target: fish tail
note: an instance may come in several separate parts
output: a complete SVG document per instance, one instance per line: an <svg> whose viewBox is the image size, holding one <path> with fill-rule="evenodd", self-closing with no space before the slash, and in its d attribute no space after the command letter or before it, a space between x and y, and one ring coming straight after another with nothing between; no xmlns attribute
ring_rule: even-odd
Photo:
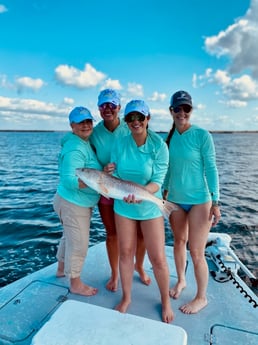
<svg viewBox="0 0 258 345"><path fill-rule="evenodd" d="M178 210L178 206L175 204L166 200L162 200L162 204L163 204L161 211L162 212L164 217L168 219L171 213L172 212Z"/></svg>

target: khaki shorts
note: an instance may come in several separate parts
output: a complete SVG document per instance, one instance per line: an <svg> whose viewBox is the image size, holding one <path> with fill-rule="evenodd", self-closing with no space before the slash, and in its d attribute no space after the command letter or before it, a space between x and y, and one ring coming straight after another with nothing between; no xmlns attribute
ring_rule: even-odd
<svg viewBox="0 0 258 345"><path fill-rule="evenodd" d="M60 241L56 257L57 257L58 261L64 262L65 274L70 278L76 278L80 276L88 248L89 241L90 223L92 212L92 208L78 206L65 200L57 194L54 196L54 204L53 202L54 209L58 216L63 226L63 235Z"/></svg>

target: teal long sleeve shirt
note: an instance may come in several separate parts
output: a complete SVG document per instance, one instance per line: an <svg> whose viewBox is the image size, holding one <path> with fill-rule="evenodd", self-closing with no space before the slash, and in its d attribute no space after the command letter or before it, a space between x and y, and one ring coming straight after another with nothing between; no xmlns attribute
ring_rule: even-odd
<svg viewBox="0 0 258 345"><path fill-rule="evenodd" d="M111 154L111 162L116 163L116 169L114 175L122 179L132 181L144 186L150 183L155 183L159 186L159 190L155 194L157 197L162 198L161 187L165 178L168 166L168 150L167 146L160 136L148 129L148 133L146 141L144 145L138 147L135 142L131 134L119 138L114 143ZM157 205L148 201L143 201L138 204L129 204L121 200L115 200L114 209L116 213L127 218L139 220L143 220L156 218L162 216L162 214Z"/></svg>
<svg viewBox="0 0 258 345"><path fill-rule="evenodd" d="M120 123L118 127L113 131L109 131L104 125L104 120L101 121L94 127L92 135L90 137L90 141L95 150L97 157L103 168L106 165L111 162L111 153L113 144L117 137L122 138L130 133L127 125L124 120L120 119Z"/></svg>
<svg viewBox="0 0 258 345"><path fill-rule="evenodd" d="M57 192L61 197L70 202L82 207L92 207L96 205L100 197L100 195L92 189L88 187L84 188L79 188L78 178L75 173L76 168L84 168L84 167L102 170L100 163L98 161L89 141L82 140L80 137L72 133L68 133L61 141L61 151L59 155L59 170L60 180L57 188Z"/></svg>
<svg viewBox="0 0 258 345"><path fill-rule="evenodd" d="M171 139L169 147L169 166L164 185L164 189L168 191L168 200L176 203L187 204L199 204L207 202L211 200L219 200L219 181L216 160L215 148L211 134L208 131L193 125L189 129L181 134L176 129Z"/></svg>

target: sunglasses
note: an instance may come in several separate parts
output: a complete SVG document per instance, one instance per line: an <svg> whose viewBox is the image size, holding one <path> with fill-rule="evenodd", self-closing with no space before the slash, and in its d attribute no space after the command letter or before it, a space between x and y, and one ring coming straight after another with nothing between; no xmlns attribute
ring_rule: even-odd
<svg viewBox="0 0 258 345"><path fill-rule="evenodd" d="M138 113L136 114L129 114L125 116L125 122L130 123L131 123L136 120L137 121L143 122L145 119L146 118L145 115Z"/></svg>
<svg viewBox="0 0 258 345"><path fill-rule="evenodd" d="M112 110L116 109L117 107L118 106L114 104L109 102L107 102L102 104L98 107L103 110L104 110L108 108Z"/></svg>
<svg viewBox="0 0 258 345"><path fill-rule="evenodd" d="M181 110L182 108L185 113L190 113L192 109L193 108L189 105L183 104L183 105L175 107L176 108L172 108L174 112L175 113L179 113Z"/></svg>

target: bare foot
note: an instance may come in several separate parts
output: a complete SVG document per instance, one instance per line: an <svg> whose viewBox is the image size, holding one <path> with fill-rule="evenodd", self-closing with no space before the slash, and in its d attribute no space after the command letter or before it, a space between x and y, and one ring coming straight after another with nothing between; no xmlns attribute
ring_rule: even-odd
<svg viewBox="0 0 258 345"><path fill-rule="evenodd" d="M174 314L171 307L170 303L166 306L162 306L162 321L166 323L169 323L173 321L174 319Z"/></svg>
<svg viewBox="0 0 258 345"><path fill-rule="evenodd" d="M177 282L175 286L169 290L169 294L173 299L177 299L180 295L182 291L186 286L186 285L185 281L181 281L183 282Z"/></svg>
<svg viewBox="0 0 258 345"><path fill-rule="evenodd" d="M87 285L80 281L81 282L76 282L75 284L71 283L71 285L70 289L71 293L76 294L82 295L85 296L92 296L97 294L98 290L97 288L93 288L93 287Z"/></svg>
<svg viewBox="0 0 258 345"><path fill-rule="evenodd" d="M130 300L126 301L128 300L122 299L120 303L115 307L115 311L116 310L122 313L126 313L127 310L131 302Z"/></svg>
<svg viewBox="0 0 258 345"><path fill-rule="evenodd" d="M144 270L143 267L137 267L136 263L135 265L135 272L136 270L139 274L140 278L143 283L144 284L148 286L149 284L150 286L151 280L151 279Z"/></svg>
<svg viewBox="0 0 258 345"><path fill-rule="evenodd" d="M179 308L183 313L188 314L193 314L197 313L207 305L207 303L208 303L206 298L196 298L189 302L189 303L184 305Z"/></svg>
<svg viewBox="0 0 258 345"><path fill-rule="evenodd" d="M113 292L116 292L118 288L118 278L114 278L112 275L111 277L107 283L106 285L106 289Z"/></svg>

